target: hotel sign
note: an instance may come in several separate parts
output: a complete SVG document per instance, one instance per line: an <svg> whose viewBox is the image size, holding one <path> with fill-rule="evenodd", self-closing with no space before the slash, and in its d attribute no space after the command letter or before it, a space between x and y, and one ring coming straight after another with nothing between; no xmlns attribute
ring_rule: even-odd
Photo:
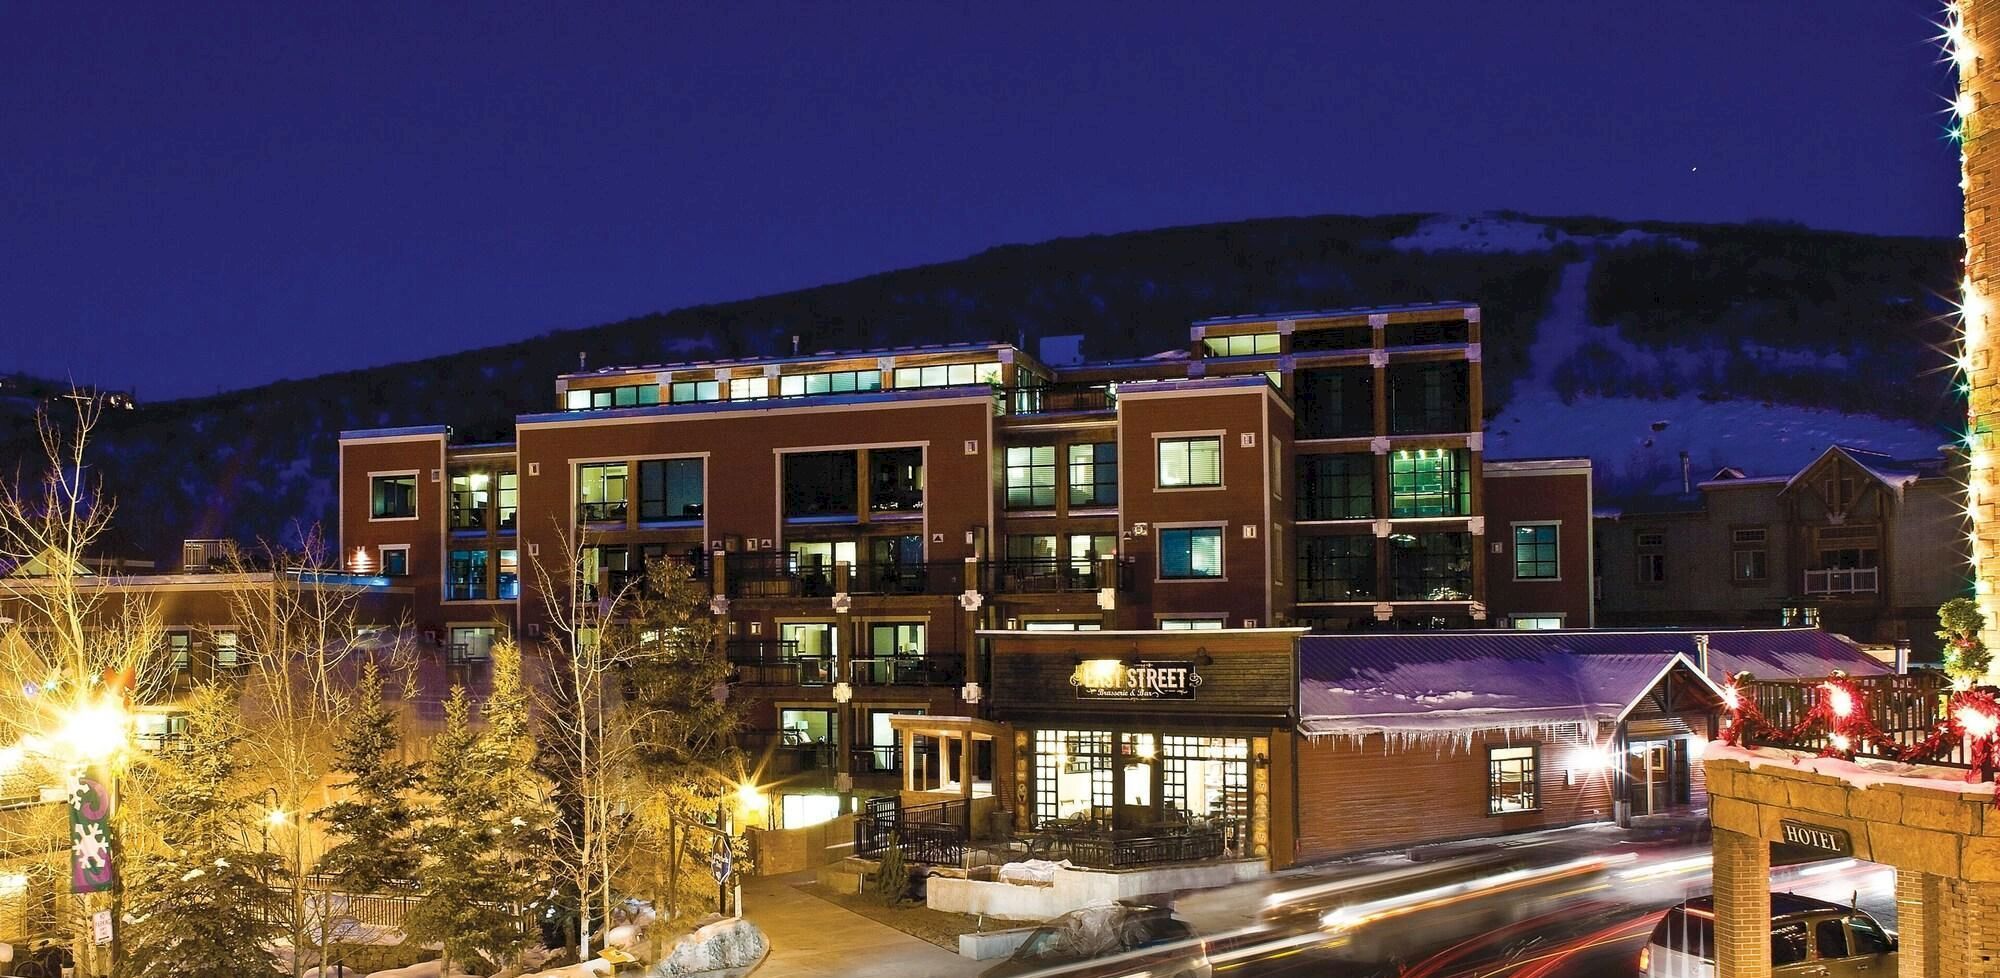
<svg viewBox="0 0 2000 978"><path fill-rule="evenodd" d="M1193 700L1202 681L1192 660L1141 660L1132 662L1110 659L1096 659L1079 662L1069 680L1079 700Z"/></svg>
<svg viewBox="0 0 2000 978"><path fill-rule="evenodd" d="M1785 819L1780 821L1781 839L1784 843L1840 856L1851 856L1853 852L1850 836L1844 829L1820 826Z"/></svg>

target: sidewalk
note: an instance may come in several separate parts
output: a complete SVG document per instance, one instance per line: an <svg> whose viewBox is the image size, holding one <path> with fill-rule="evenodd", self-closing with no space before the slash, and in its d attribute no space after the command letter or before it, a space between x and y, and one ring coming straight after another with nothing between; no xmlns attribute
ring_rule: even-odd
<svg viewBox="0 0 2000 978"><path fill-rule="evenodd" d="M755 878L744 886L744 915L764 931L772 944L771 954L755 974L757 978L849 978L853 976L881 976L885 978L971 978L989 963L975 962L798 890L794 884L812 881L811 872L787 876Z"/></svg>

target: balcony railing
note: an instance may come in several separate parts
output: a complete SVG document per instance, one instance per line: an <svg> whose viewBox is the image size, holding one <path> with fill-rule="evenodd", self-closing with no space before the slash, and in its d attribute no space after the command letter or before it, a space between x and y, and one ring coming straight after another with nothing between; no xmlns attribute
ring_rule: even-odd
<svg viewBox="0 0 2000 978"><path fill-rule="evenodd" d="M1047 558L1011 558L993 562L987 566L988 590L997 593L1025 594L1094 592L1107 586L1127 591L1131 587L1132 565L1128 558L1114 562L1115 575L1101 573L1102 562L1082 559Z"/></svg>
<svg viewBox="0 0 2000 978"><path fill-rule="evenodd" d="M964 561L944 561L927 563L890 561L859 563L851 566L848 587L849 593L878 594L925 594L944 595L963 592Z"/></svg>
<svg viewBox="0 0 2000 978"><path fill-rule="evenodd" d="M1071 387L1067 386L1006 387L999 390L1004 413L1009 416L1031 416L1062 413L1093 412L1107 412L1115 409L1116 399L1114 391L1108 386Z"/></svg>
<svg viewBox="0 0 2000 978"><path fill-rule="evenodd" d="M1879 568L1869 567L1865 568L1805 570L1804 575L1804 593L1809 594L1842 594L1877 593L1879 583Z"/></svg>
<svg viewBox="0 0 2000 978"><path fill-rule="evenodd" d="M460 531L480 531L486 529L486 508L476 506L462 506L453 505L450 510L448 525L451 530Z"/></svg>
<svg viewBox="0 0 2000 978"><path fill-rule="evenodd" d="M893 745L863 746L854 747L849 753L849 772L859 775L874 774L899 774L902 769L902 756L900 747Z"/></svg>
<svg viewBox="0 0 2000 978"><path fill-rule="evenodd" d="M797 775L808 772L832 772L835 768L836 747L831 743L808 739L797 731L754 730L738 732L739 742L745 751L754 755L753 760L762 762L762 774L769 776Z"/></svg>
<svg viewBox="0 0 2000 978"><path fill-rule="evenodd" d="M832 565L822 564L800 564L789 554L776 551L729 553L724 557L728 596L733 597L825 597L834 594Z"/></svg>
<svg viewBox="0 0 2000 978"><path fill-rule="evenodd" d="M956 687L963 676L963 657L937 653L923 656L888 656L851 659L848 664L848 681L856 686L931 686Z"/></svg>
<svg viewBox="0 0 2000 978"><path fill-rule="evenodd" d="M745 685L768 686L805 686L828 685L835 681L835 658L822 654L799 654L796 642L764 640L728 641L724 652L731 669L731 681Z"/></svg>
<svg viewBox="0 0 2000 978"><path fill-rule="evenodd" d="M586 523L616 522L621 524L627 520L628 506L627 501L612 501L610 502L580 502L578 508L578 519Z"/></svg>
<svg viewBox="0 0 2000 978"><path fill-rule="evenodd" d="M1960 727L1958 696L1980 699L1980 691L1954 695L1944 674L1932 670L1899 675L1844 677L1834 680L1737 681L1727 691L1736 703L1725 723L1725 739L1749 746L1781 748L1955 768L1972 768L1979 755L1989 755Z"/></svg>

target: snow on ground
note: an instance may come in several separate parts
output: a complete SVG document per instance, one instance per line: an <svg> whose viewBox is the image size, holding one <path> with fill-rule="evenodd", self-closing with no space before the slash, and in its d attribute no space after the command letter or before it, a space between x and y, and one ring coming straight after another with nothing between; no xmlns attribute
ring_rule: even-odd
<svg viewBox="0 0 2000 978"><path fill-rule="evenodd" d="M1679 490L1681 451L1689 452L1694 482L1707 479L1723 466L1738 466L1751 475L1791 475L1836 443L1883 452L1899 458L1932 457L1949 437L1918 422L1744 399L1709 402L1691 394L1670 399L1582 396L1565 405L1554 391L1553 378L1558 365L1587 341L1601 342L1635 365L1661 365L1661 355L1637 348L1612 331L1588 323L1585 294L1591 264L1587 259L1566 266L1548 315L1538 326L1529 356L1535 372L1517 383L1501 411L1487 423L1485 450L1489 459L1588 455L1594 460L1599 493ZM1815 356L1759 347L1752 355ZM1691 351L1670 351L1664 356L1678 358L1699 355Z"/></svg>
<svg viewBox="0 0 2000 978"><path fill-rule="evenodd" d="M441 967L441 961L433 959L403 968L378 971L371 973L367 978L439 978ZM454 972L453 978L479 978L460 972Z"/></svg>
<svg viewBox="0 0 2000 978"><path fill-rule="evenodd" d="M1691 243L1635 229L1627 229L1615 235L1574 236L1549 225L1517 218L1489 214L1471 215L1435 214L1425 219L1416 230L1393 240L1390 245L1400 251L1456 251L1480 253L1543 252L1565 243L1589 246L1616 246L1651 241L1673 241L1685 247L1694 247Z"/></svg>

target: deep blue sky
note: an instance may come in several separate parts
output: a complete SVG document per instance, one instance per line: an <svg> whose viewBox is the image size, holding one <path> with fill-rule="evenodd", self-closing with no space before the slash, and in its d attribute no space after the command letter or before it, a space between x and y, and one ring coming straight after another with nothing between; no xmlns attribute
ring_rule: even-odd
<svg viewBox="0 0 2000 978"><path fill-rule="evenodd" d="M564 10L488 4L244 4L240 6L0 4L0 365L138 389L143 401L421 356L700 302L754 295L1063 235L1274 215L1488 209L1694 220L1791 219L1817 226L1891 233L1956 234L1955 152L1940 140L1949 75L1928 38L1942 4L1914 0L1324 1L1285 13L1261 4L964 4L563 4Z"/></svg>

